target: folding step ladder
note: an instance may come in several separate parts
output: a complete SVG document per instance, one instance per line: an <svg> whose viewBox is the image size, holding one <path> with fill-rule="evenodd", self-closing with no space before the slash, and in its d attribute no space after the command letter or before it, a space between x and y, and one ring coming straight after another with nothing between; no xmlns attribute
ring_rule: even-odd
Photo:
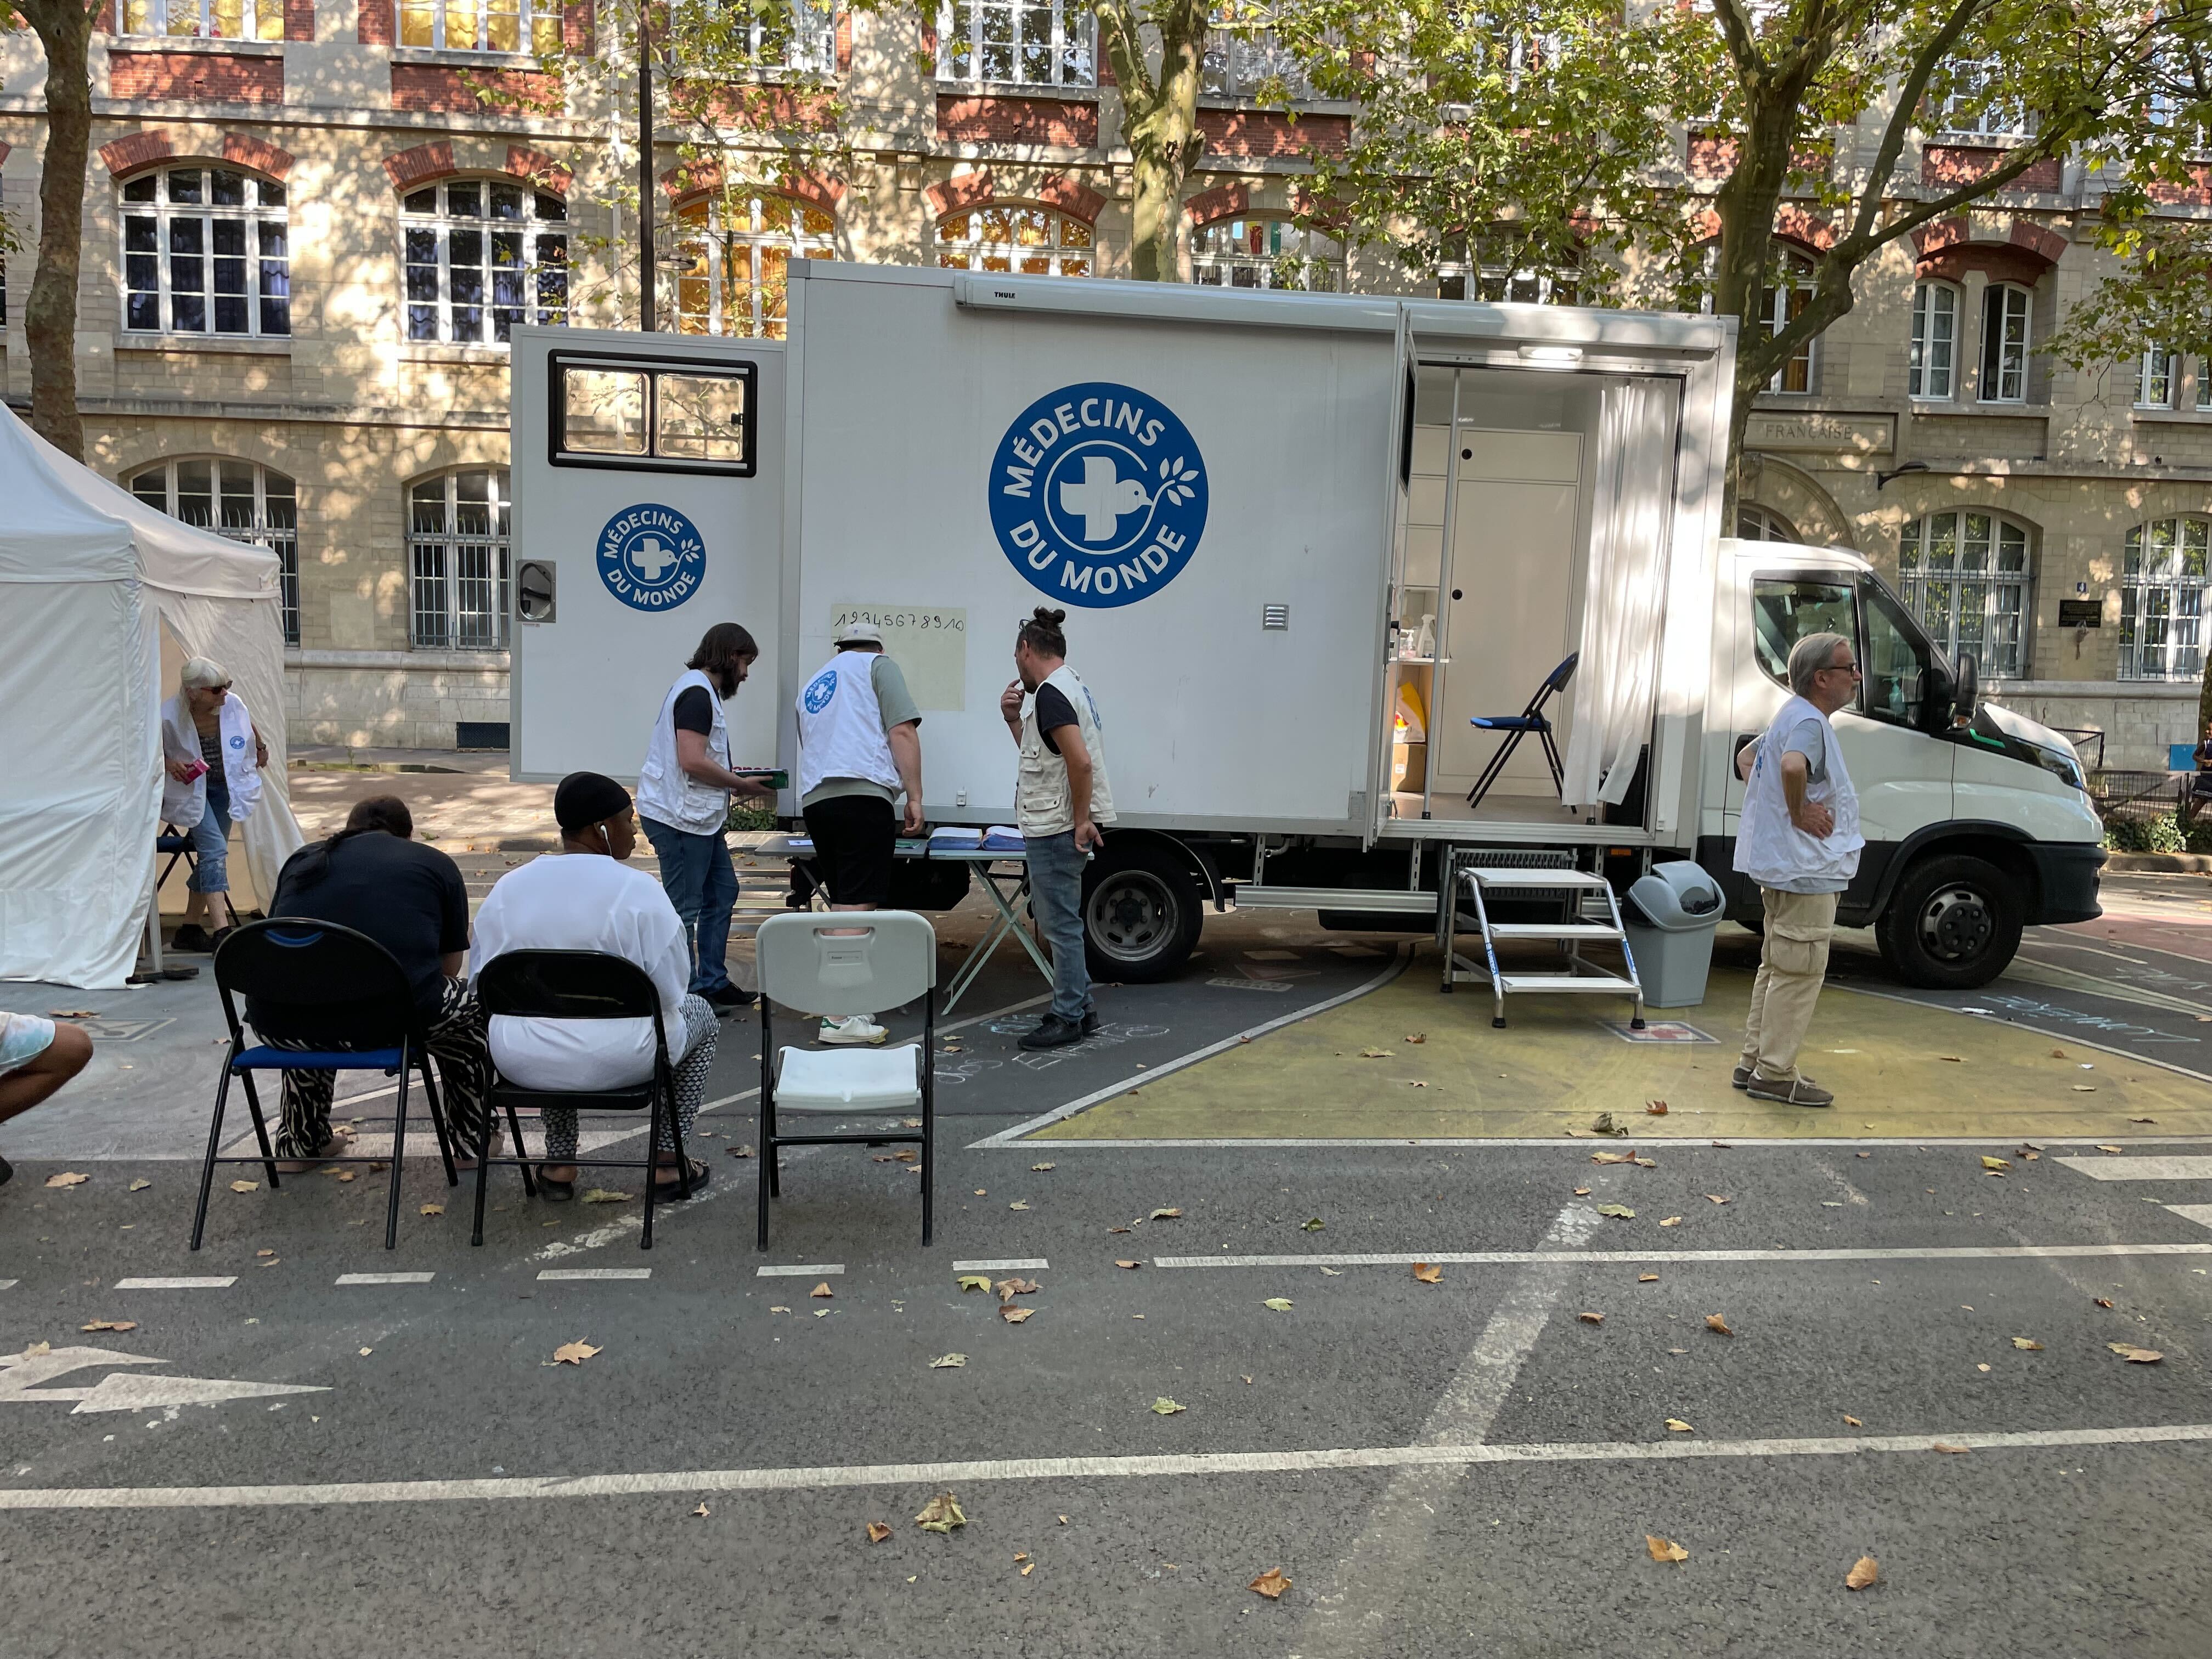
<svg viewBox="0 0 2212 1659"><path fill-rule="evenodd" d="M1505 1026L1504 1000L1508 994L1564 994L1626 996L1632 1000L1632 1029L1644 1029L1643 994L1615 896L1604 877L1566 867L1528 867L1457 862L1450 866L1453 891L1443 908L1446 992L1462 981L1487 981L1494 996L1493 1027ZM1559 945L1565 963L1563 972L1501 971L1496 949L1500 941L1547 941ZM1501 922L1491 919L1491 899L1559 898L1565 915L1558 921ZM1483 942L1483 962L1477 963L1458 951L1456 943L1460 893L1471 900ZM1595 943L1618 944L1626 966L1626 977L1583 958L1582 948Z"/></svg>

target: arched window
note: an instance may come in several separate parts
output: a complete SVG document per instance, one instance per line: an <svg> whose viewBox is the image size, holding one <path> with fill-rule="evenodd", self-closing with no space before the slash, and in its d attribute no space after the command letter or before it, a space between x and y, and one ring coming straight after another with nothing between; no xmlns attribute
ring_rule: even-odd
<svg viewBox="0 0 2212 1659"><path fill-rule="evenodd" d="M301 643L295 485L290 477L258 465L233 459L177 459L155 464L129 477L125 485L140 501L179 520L240 542L268 548L279 556L283 637L287 645Z"/></svg>
<svg viewBox="0 0 2212 1659"><path fill-rule="evenodd" d="M2158 520L2130 529L2126 535L2123 568L2119 673L2125 679L2196 679L2203 672L2205 640L2203 634L2209 544L2212 545L2212 520L2197 515Z"/></svg>
<svg viewBox="0 0 2212 1659"><path fill-rule="evenodd" d="M447 472L415 482L408 489L408 538L411 593L411 641L417 648L489 650L507 647L510 574L508 474L503 468Z"/></svg>
<svg viewBox="0 0 2212 1659"><path fill-rule="evenodd" d="M1949 401L1957 395L1956 377L1960 297L1958 289L1950 283L1933 280L1919 282L1915 288L1908 368L1908 392L1911 398Z"/></svg>
<svg viewBox="0 0 2212 1659"><path fill-rule="evenodd" d="M2030 343L2031 296L2028 289L2010 283L1992 283L1984 292L1979 401L2019 403L2026 401Z"/></svg>
<svg viewBox="0 0 2212 1659"><path fill-rule="evenodd" d="M511 179L455 179L410 192L402 204L407 336L411 342L506 343L514 326L526 323L562 325L568 319L568 241L566 203L561 197Z"/></svg>
<svg viewBox="0 0 2212 1659"><path fill-rule="evenodd" d="M1335 291L1343 288L1344 254L1341 244L1316 230L1302 228L1285 218L1242 217L1218 221L1197 228L1193 237L1194 280L1200 284L1255 289L1285 289Z"/></svg>
<svg viewBox="0 0 2212 1659"><path fill-rule="evenodd" d="M1991 512L1954 510L1929 514L1905 526L1900 543L1899 566L1905 593L1939 648L1955 659L1961 653L1975 657L1984 678L2020 678L2024 671L2024 621L2028 612L2030 534L2025 527Z"/></svg>
<svg viewBox="0 0 2212 1659"><path fill-rule="evenodd" d="M1745 502L1738 507L1736 535L1740 538L1796 544L1801 540L1796 529L1784 517L1769 507Z"/></svg>
<svg viewBox="0 0 2212 1659"><path fill-rule="evenodd" d="M940 267L1009 273L1076 276L1092 276L1095 265L1094 232L1090 224L1048 208L1011 203L996 203L945 216L937 227L937 263Z"/></svg>
<svg viewBox="0 0 2212 1659"><path fill-rule="evenodd" d="M834 259L834 220L827 212L795 200L775 195L744 198L703 198L679 207L676 216L680 260L676 282L678 330L686 333L783 338L786 331L787 269L792 258Z"/></svg>
<svg viewBox="0 0 2212 1659"><path fill-rule="evenodd" d="M289 243L285 185L233 168L186 164L140 173L120 187L125 299L125 327L134 331L277 337L289 336Z"/></svg>

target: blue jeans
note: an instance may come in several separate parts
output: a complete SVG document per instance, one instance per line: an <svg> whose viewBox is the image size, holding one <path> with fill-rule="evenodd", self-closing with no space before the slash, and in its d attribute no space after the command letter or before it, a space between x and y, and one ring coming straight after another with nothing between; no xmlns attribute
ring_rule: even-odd
<svg viewBox="0 0 2212 1659"><path fill-rule="evenodd" d="M187 881L187 890L207 894L228 893L227 870L227 841L230 821L228 791L210 787L201 819L187 833L194 852L195 866Z"/></svg>
<svg viewBox="0 0 2212 1659"><path fill-rule="evenodd" d="M702 997L727 987L726 947L732 912L739 887L728 848L722 834L690 834L641 815L643 829L659 860L664 888L684 926L692 951L694 966L689 991Z"/></svg>
<svg viewBox="0 0 2212 1659"><path fill-rule="evenodd" d="M1094 1010L1085 956L1081 894L1087 855L1075 846L1073 831L1049 836L1030 836L1026 842L1031 907L1051 956L1054 969L1053 1014L1070 1023L1078 1023Z"/></svg>

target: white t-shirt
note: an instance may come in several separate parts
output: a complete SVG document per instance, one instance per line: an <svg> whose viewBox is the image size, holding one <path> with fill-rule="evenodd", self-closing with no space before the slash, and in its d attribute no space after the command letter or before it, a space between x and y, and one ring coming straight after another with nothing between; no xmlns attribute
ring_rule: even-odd
<svg viewBox="0 0 2212 1659"><path fill-rule="evenodd" d="M471 966L471 981L485 963L506 951L526 948L601 951L636 963L651 975L660 997L672 1066L682 1057L687 1029L680 1011L692 969L684 927L659 881L600 854L543 856L504 875L489 891L476 919ZM578 1020L532 1019L501 1015L489 1021L490 1052L502 1078L523 1088L579 1091L633 1085L651 1078L655 1048L652 1023L644 1019Z"/></svg>

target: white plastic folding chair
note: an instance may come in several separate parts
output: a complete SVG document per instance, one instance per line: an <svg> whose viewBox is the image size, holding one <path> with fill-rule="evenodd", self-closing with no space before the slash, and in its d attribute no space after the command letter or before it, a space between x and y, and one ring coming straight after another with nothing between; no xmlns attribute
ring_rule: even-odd
<svg viewBox="0 0 2212 1659"><path fill-rule="evenodd" d="M779 1149L797 1145L916 1145L920 1149L923 1244L931 1243L933 1221L933 1066L937 953L934 930L923 916L906 911L792 913L763 921L757 935L762 1064L757 1246L768 1249L769 1200L780 1194ZM919 997L925 1001L925 1030L920 1045L820 1050L772 1045L772 1006L834 1018L878 1013L908 1004ZM904 1112L921 1108L921 1132L877 1129L841 1133L782 1133L778 1127L778 1112L856 1117Z"/></svg>

